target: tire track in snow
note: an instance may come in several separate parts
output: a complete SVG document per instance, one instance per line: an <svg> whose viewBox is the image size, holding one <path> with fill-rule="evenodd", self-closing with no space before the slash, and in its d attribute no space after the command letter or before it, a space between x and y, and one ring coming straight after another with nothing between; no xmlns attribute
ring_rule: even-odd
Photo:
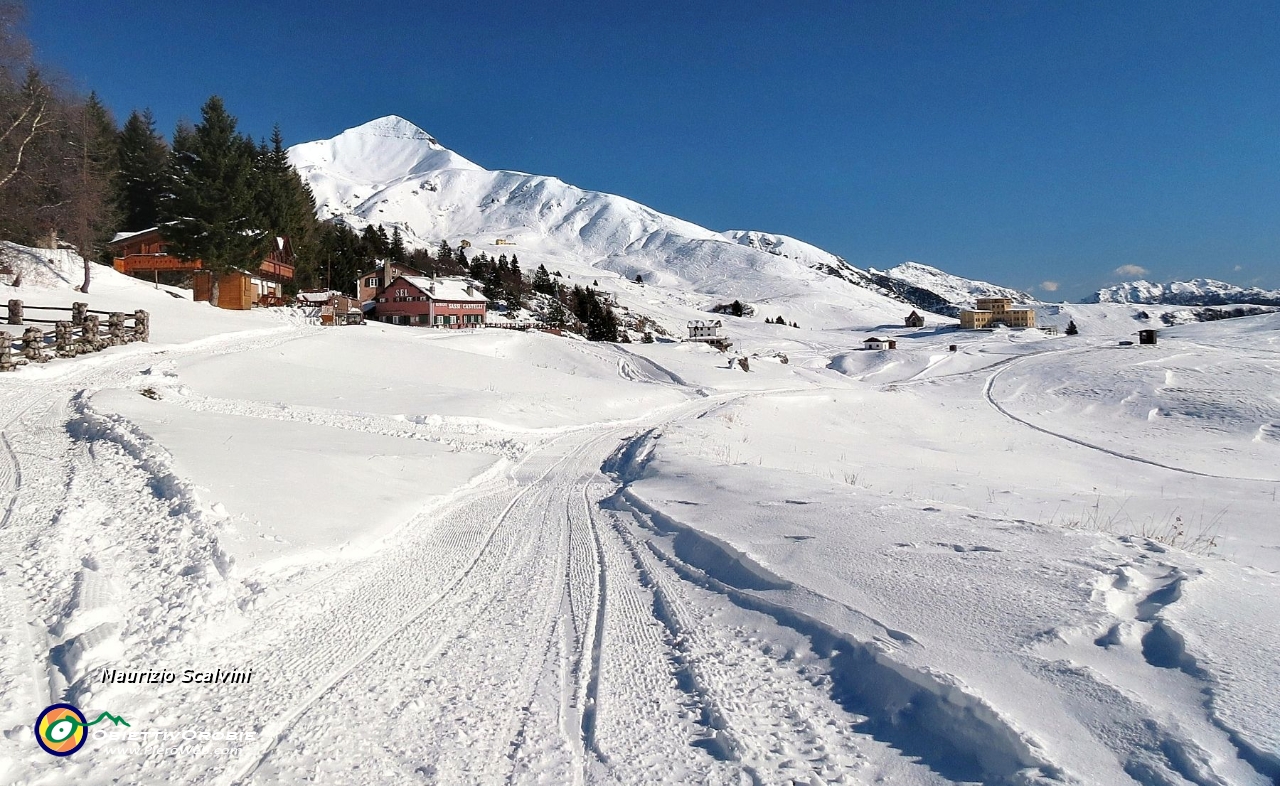
<svg viewBox="0 0 1280 786"><path fill-rule="evenodd" d="M495 519L486 536L464 567L445 587L392 628L375 639L346 664L328 676L301 702L275 724L266 735L268 742L253 754L248 765L235 772L226 782L232 785L242 783L258 769L300 718L335 689L349 676L373 657L389 643L415 624L458 589L473 573L515 508L563 463L569 460L572 453L549 466L536 480L519 491ZM441 636L435 645L423 654L421 661L432 661L449 641Z"/></svg>
<svg viewBox="0 0 1280 786"><path fill-rule="evenodd" d="M1001 368L987 378L983 388L983 396L987 403L1008 419L1039 432L1086 448L1118 458L1148 465L1184 474L1215 479L1267 483L1271 484L1280 483L1280 479L1258 478L1220 475L1183 468L1096 445L1085 440L1045 428L1016 415L995 400L993 390L996 380L1018 362L1048 353L1039 353L1036 355L1021 357ZM1077 352L1085 350L1063 350L1060 352Z"/></svg>

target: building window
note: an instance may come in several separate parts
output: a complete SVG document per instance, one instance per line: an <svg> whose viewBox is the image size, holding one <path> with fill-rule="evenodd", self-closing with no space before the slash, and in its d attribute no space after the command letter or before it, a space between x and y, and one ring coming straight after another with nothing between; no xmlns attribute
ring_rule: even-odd
<svg viewBox="0 0 1280 786"><path fill-rule="evenodd" d="M376 287L378 283L378 279L375 275L375 277L369 277L366 281L365 285L368 287Z"/></svg>
<svg viewBox="0 0 1280 786"><path fill-rule="evenodd" d="M419 315L418 320L419 324L428 324L430 320L429 315L423 314L424 315Z"/></svg>

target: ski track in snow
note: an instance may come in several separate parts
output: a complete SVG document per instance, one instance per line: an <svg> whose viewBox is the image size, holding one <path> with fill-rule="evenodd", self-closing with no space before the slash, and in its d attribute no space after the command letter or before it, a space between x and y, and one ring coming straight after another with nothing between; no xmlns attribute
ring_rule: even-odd
<svg viewBox="0 0 1280 786"><path fill-rule="evenodd" d="M1002 364L998 370L988 376L983 387L983 396L987 403L1008 419L1041 433L1102 453L1126 460L1149 465L1179 473L1209 478L1273 484L1280 483L1280 479L1232 476L1223 475L1199 471L1173 465L1097 445L1077 437L1055 431L1036 424L1012 412L997 400L994 393L994 387L999 377L1019 362L1041 357L1047 353L1038 353L1022 358L1016 358ZM1086 349L1075 349L1057 350L1056 354L1078 353L1089 351L1099 351L1094 346Z"/></svg>

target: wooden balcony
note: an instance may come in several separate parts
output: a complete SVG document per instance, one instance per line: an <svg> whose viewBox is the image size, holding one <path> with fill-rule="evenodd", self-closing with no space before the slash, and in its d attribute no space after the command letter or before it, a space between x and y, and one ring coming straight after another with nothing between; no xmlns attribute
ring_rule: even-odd
<svg viewBox="0 0 1280 786"><path fill-rule="evenodd" d="M113 266L116 271L129 275L144 273L175 271L196 271L202 269L202 262L198 260L184 260L168 254L132 254L114 259Z"/></svg>
<svg viewBox="0 0 1280 786"><path fill-rule="evenodd" d="M182 260L174 255L162 254L132 254L114 259L113 266L116 271L129 275L145 274L174 271L191 272L203 270L202 260ZM263 260L255 273L267 279L280 280L293 280L295 273L295 266L268 258Z"/></svg>
<svg viewBox="0 0 1280 786"><path fill-rule="evenodd" d="M257 272L263 277L279 280L290 280L294 278L295 269L293 265L273 260L269 258L263 260Z"/></svg>

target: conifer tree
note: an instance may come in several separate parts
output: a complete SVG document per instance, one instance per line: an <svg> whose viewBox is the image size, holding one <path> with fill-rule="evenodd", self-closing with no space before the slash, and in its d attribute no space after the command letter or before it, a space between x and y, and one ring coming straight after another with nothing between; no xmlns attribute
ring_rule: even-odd
<svg viewBox="0 0 1280 786"><path fill-rule="evenodd" d="M514 254L511 259L507 282L505 287L513 308L522 308L524 301L524 291L525 291L523 274L520 268L517 257Z"/></svg>
<svg viewBox="0 0 1280 786"><path fill-rule="evenodd" d="M257 145L237 131L235 118L228 113L221 98L213 96L202 106L200 123L190 129L180 127L174 134L172 170L173 197L165 207L172 221L164 233L173 251L183 259L202 259L204 269L220 274L235 269L255 266L268 248L269 233L263 230L257 209L255 168L257 164Z"/></svg>
<svg viewBox="0 0 1280 786"><path fill-rule="evenodd" d="M564 327L567 323L568 315L559 299L553 299L546 313L545 319L548 324L554 327Z"/></svg>
<svg viewBox="0 0 1280 786"><path fill-rule="evenodd" d="M273 129L270 147L264 146L260 149L259 162L260 181L258 191L259 213L265 228L279 235L290 237L296 245L307 238L315 229L315 202L311 191L288 160L279 125Z"/></svg>
<svg viewBox="0 0 1280 786"><path fill-rule="evenodd" d="M116 203L121 213L121 230L126 231L139 231L160 225L163 208L163 201L169 185L169 149L163 138L157 133L152 113L148 109L140 112L136 110L131 113L118 137L117 148L119 170L115 180Z"/></svg>
<svg viewBox="0 0 1280 786"><path fill-rule="evenodd" d="M532 289L536 292L543 294L554 294L554 285L548 272L544 265L540 264L534 274L532 282Z"/></svg>
<svg viewBox="0 0 1280 786"><path fill-rule="evenodd" d="M289 238L295 253L296 283L310 285L318 283L321 277L318 267L318 222L315 216L315 202L311 190L288 160L279 125L273 129L270 145L263 144L259 147L256 187L256 203L262 227L269 235ZM331 277L327 268L325 278Z"/></svg>
<svg viewBox="0 0 1280 786"><path fill-rule="evenodd" d="M404 263L407 257L407 252L398 226L394 226L391 236L388 251L388 256L393 262Z"/></svg>
<svg viewBox="0 0 1280 786"><path fill-rule="evenodd" d="M361 233L360 238L365 253L369 259L385 259L389 252L389 244L385 239L385 232L380 234L377 227L368 224Z"/></svg>

